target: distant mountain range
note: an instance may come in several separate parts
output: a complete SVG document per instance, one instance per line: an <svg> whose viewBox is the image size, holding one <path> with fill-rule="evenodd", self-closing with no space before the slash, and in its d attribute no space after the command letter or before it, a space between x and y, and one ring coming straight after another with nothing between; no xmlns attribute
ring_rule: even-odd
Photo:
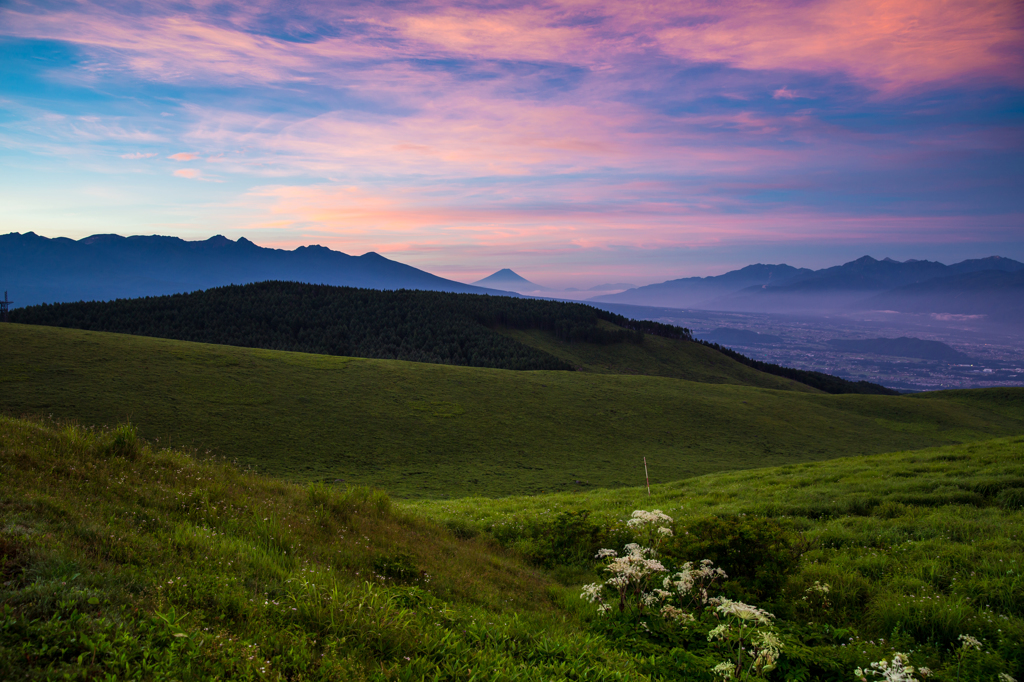
<svg viewBox="0 0 1024 682"><path fill-rule="evenodd" d="M232 284L277 280L379 289L407 289L503 295L536 293L552 297L558 294L505 268L471 285L449 280L370 252L356 257L320 246L303 246L290 251L261 247L244 238L233 241L219 235L203 241L186 241L176 237L97 235L79 240L42 237L31 232L0 235L0 291L7 290L16 306L83 300L106 300L187 292ZM1024 319L1024 263L1001 257L968 260L952 265L920 260L899 261L864 257L842 265L818 270L779 265L756 264L717 276L679 279L590 298L592 303L747 312L821 313L860 310L888 310L902 312L984 316L990 321L1021 326ZM627 284L593 286L595 292Z"/></svg>
<svg viewBox="0 0 1024 682"><path fill-rule="evenodd" d="M603 291L620 291L635 288L635 284L625 283L604 283L583 290L571 287L563 290L568 292L585 291L592 291L596 292Z"/></svg>
<svg viewBox="0 0 1024 682"><path fill-rule="evenodd" d="M320 246L303 246L290 251L260 247L243 237L233 241L219 235L204 241L186 241L175 237L98 235L79 240L41 237L31 232L0 235L0 290L8 290L15 305L154 296L269 280L280 280L379 289L407 289L515 295L509 292L470 285L445 279L373 253L352 256Z"/></svg>
<svg viewBox="0 0 1024 682"><path fill-rule="evenodd" d="M718 276L679 279L592 298L593 302L745 312L817 313L850 310L889 310L901 312L984 315L996 322L1018 322L1024 318L1024 263L996 256L965 261L952 265L920 260L896 261L888 258L879 260L866 256L849 263L819 270L800 269L785 265L753 265Z"/></svg>
<svg viewBox="0 0 1024 682"><path fill-rule="evenodd" d="M762 287L774 282L789 281L802 274L813 273L811 270L794 268L788 265L773 265L755 264L717 276L684 278L636 288L619 293L593 297L592 301L653 306L691 308L752 287Z"/></svg>

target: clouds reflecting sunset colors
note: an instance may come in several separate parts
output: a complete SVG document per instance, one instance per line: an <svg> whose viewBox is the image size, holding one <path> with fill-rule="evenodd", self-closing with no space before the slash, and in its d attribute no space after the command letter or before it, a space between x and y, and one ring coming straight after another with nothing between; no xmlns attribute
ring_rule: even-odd
<svg viewBox="0 0 1024 682"><path fill-rule="evenodd" d="M10 230L83 237L104 221L116 233L246 236L266 246L320 243L354 253L372 249L443 275L467 278L503 267L596 280L610 270L653 281L755 260L758 250L800 245L804 266L842 251L929 257L971 249L1024 258L1022 106L1024 102L1024 9L1014 0L945 1L803 0L788 2L546 2L540 3L84 2L59 1L0 4L0 42L8 75L0 84L0 141L10 159L5 175ZM109 202L95 201L97 186L111 186Z"/></svg>

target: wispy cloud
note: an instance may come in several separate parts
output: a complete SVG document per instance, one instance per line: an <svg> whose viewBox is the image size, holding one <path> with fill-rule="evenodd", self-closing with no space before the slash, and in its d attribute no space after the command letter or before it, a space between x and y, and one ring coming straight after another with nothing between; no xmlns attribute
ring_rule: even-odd
<svg viewBox="0 0 1024 682"><path fill-rule="evenodd" d="M156 157L158 155L155 153L149 153L135 152L133 153L120 154L120 158L134 160L144 159Z"/></svg>
<svg viewBox="0 0 1024 682"><path fill-rule="evenodd" d="M190 161L198 158L198 155L194 153L183 152L179 152L166 157L172 160L185 162L186 161Z"/></svg>

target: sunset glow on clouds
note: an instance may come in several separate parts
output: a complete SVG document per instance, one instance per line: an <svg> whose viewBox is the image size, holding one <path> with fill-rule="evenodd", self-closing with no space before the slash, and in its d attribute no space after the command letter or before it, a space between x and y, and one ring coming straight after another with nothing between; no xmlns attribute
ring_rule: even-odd
<svg viewBox="0 0 1024 682"><path fill-rule="evenodd" d="M816 267L863 255L949 259L996 254L1024 259L1024 124L1024 9L1016 0L941 1L803 0L788 2L549 2L532 4L271 2L97 3L58 0L0 5L0 30L5 78L0 81L0 144L4 149L4 230L79 237L99 231L205 238L218 233L287 248L316 242L351 253L372 251L464 281L506 266L560 282L597 283L610 275L648 281L715 272L763 259Z"/></svg>

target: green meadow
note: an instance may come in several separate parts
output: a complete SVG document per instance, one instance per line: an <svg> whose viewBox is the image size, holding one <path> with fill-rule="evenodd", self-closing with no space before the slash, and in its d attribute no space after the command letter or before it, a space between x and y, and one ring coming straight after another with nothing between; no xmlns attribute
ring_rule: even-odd
<svg viewBox="0 0 1024 682"><path fill-rule="evenodd" d="M502 333L524 344L541 350L567 362L585 372L604 374L641 375L674 378L703 383L732 384L816 393L816 389L792 380L768 374L745 366L723 354L703 345L685 340L645 335L643 344L615 344L565 343L558 340L552 333L535 329L516 330L504 329ZM618 328L602 320L598 326L611 330Z"/></svg>
<svg viewBox="0 0 1024 682"><path fill-rule="evenodd" d="M770 612L779 654L773 669L743 679L853 681L855 670L903 653L933 681L1004 680L1024 676L1024 438L1018 436L961 445L707 475L646 490L637 488L511 498L392 502L385 493L354 486L290 483L139 440L130 425L108 430L0 417L0 679L261 680L717 680L711 671L730 651L709 635L720 621L716 608L703 609L687 621L625 611L602 616L580 596L581 585L608 577L592 552L633 540L625 522L633 510L659 508L671 515L673 534L658 554L669 565L708 558L729 575L711 590L717 598L741 599Z"/></svg>
<svg viewBox="0 0 1024 682"><path fill-rule="evenodd" d="M1024 390L1003 389L908 396L829 395L746 368L713 351L691 344L696 355L687 362L662 338L640 346L617 344L638 357L609 358L609 348L567 343L559 352L596 371L513 371L260 350L66 329L9 324L0 325L0 413L102 426L130 420L148 442L195 450L284 480L374 486L397 498L488 497L641 485L645 457L653 483L677 481L714 472L774 466L974 441L1024 432ZM690 362L689 376L679 368Z"/></svg>

